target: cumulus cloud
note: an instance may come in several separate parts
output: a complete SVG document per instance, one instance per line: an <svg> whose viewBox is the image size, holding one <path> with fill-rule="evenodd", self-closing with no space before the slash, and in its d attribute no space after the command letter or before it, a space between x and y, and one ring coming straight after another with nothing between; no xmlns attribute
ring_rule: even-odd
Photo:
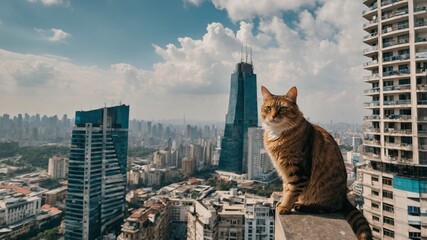
<svg viewBox="0 0 427 240"><path fill-rule="evenodd" d="M284 94L291 86L296 85L299 90L299 104L305 115L315 121L339 121L358 122L362 120L362 94L364 86L362 79L363 72L361 66L363 62L361 31L362 20L360 16L361 6L355 5L352 0L327 0L312 11L299 10L296 20L291 25L278 16L261 17L258 25L248 21L240 21L238 30L234 31L216 22L209 24L203 37L197 39L186 37L179 38L177 44L153 45L153 49L163 59L150 69L142 69L127 63L116 63L106 69L76 65L67 60L50 56L32 56L0 51L0 109L5 109L5 102L24 105L21 99L26 99L27 103L37 102L53 109L58 113L66 109L71 112L80 106L95 105L101 106L106 99L118 99L130 104L133 117L151 119L174 118L185 115L189 118L196 118L206 120L223 120L227 109L231 73L241 58L241 46L248 44L252 49L254 66L258 79L258 86L265 85L275 94ZM242 16L268 15L261 3L254 3L258 9L253 6L247 8ZM282 6L280 1L267 1L280 9L298 9L304 4L313 6L313 1L301 1L288 6ZM239 10L231 1L214 0L218 6L225 6L232 19L231 9ZM39 98L18 98L27 88L38 94ZM54 103L49 99L42 100L44 95L55 99ZM246 7L252 4L239 3Z"/></svg>
<svg viewBox="0 0 427 240"><path fill-rule="evenodd" d="M49 41L54 42L65 42L67 38L71 37L71 34L64 31L62 29L52 28L50 30L38 29L40 28L35 28L36 31L41 34L45 38Z"/></svg>
<svg viewBox="0 0 427 240"><path fill-rule="evenodd" d="M46 6L62 5L67 6L69 5L69 1L67 0L27 0L28 2L33 3L40 3Z"/></svg>
<svg viewBox="0 0 427 240"><path fill-rule="evenodd" d="M231 20L235 21L252 19L257 16L267 18L273 16L275 16L284 11L291 10L297 10L304 6L314 6L316 0L301 0L297 1L291 0L265 0L261 1L243 0L238 1L220 0L212 0L212 2L217 9L228 11L227 12Z"/></svg>
<svg viewBox="0 0 427 240"><path fill-rule="evenodd" d="M203 0L183 0L185 4L188 4L196 6L200 6L202 4Z"/></svg>

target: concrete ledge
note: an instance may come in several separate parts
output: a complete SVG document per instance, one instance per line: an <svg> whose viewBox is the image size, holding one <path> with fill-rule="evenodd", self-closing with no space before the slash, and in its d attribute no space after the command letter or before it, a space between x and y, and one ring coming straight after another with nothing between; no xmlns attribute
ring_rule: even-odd
<svg viewBox="0 0 427 240"><path fill-rule="evenodd" d="M306 239L315 240L317 239L321 240L328 239L334 240L338 239L343 240L353 240L357 239L348 223L343 217L341 213L323 214L308 214L297 212L292 212L292 214L286 215L279 215L276 211L275 222L275 239L282 240L293 240Z"/></svg>

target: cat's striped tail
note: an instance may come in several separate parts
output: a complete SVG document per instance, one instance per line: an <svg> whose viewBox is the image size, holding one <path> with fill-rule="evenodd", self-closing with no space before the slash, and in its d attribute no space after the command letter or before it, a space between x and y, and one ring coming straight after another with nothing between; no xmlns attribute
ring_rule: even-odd
<svg viewBox="0 0 427 240"><path fill-rule="evenodd" d="M371 240L372 238L372 232L368 222L361 212L351 204L347 198L345 198L345 201L343 207L343 213L345 218L351 227L356 236L357 236L358 240Z"/></svg>

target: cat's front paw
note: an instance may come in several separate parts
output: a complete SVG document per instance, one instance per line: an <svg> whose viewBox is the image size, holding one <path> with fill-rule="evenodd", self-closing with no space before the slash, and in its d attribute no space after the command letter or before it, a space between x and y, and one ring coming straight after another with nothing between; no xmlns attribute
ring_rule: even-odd
<svg viewBox="0 0 427 240"><path fill-rule="evenodd" d="M278 213L282 215L286 214L290 214L292 209L293 208L288 208L288 207L280 203L279 202L276 206L276 211L280 212Z"/></svg>

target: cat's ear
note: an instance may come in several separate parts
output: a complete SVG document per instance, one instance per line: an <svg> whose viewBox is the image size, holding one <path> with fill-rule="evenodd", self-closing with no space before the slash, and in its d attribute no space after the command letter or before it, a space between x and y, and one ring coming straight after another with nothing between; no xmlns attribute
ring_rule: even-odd
<svg viewBox="0 0 427 240"><path fill-rule="evenodd" d="M287 98L291 100L296 103L297 96L298 94L297 89L294 85L288 92L286 95L286 99Z"/></svg>
<svg viewBox="0 0 427 240"><path fill-rule="evenodd" d="M261 91L263 98L264 101L268 98L272 96L272 95L269 91L268 89L263 86L261 86Z"/></svg>

